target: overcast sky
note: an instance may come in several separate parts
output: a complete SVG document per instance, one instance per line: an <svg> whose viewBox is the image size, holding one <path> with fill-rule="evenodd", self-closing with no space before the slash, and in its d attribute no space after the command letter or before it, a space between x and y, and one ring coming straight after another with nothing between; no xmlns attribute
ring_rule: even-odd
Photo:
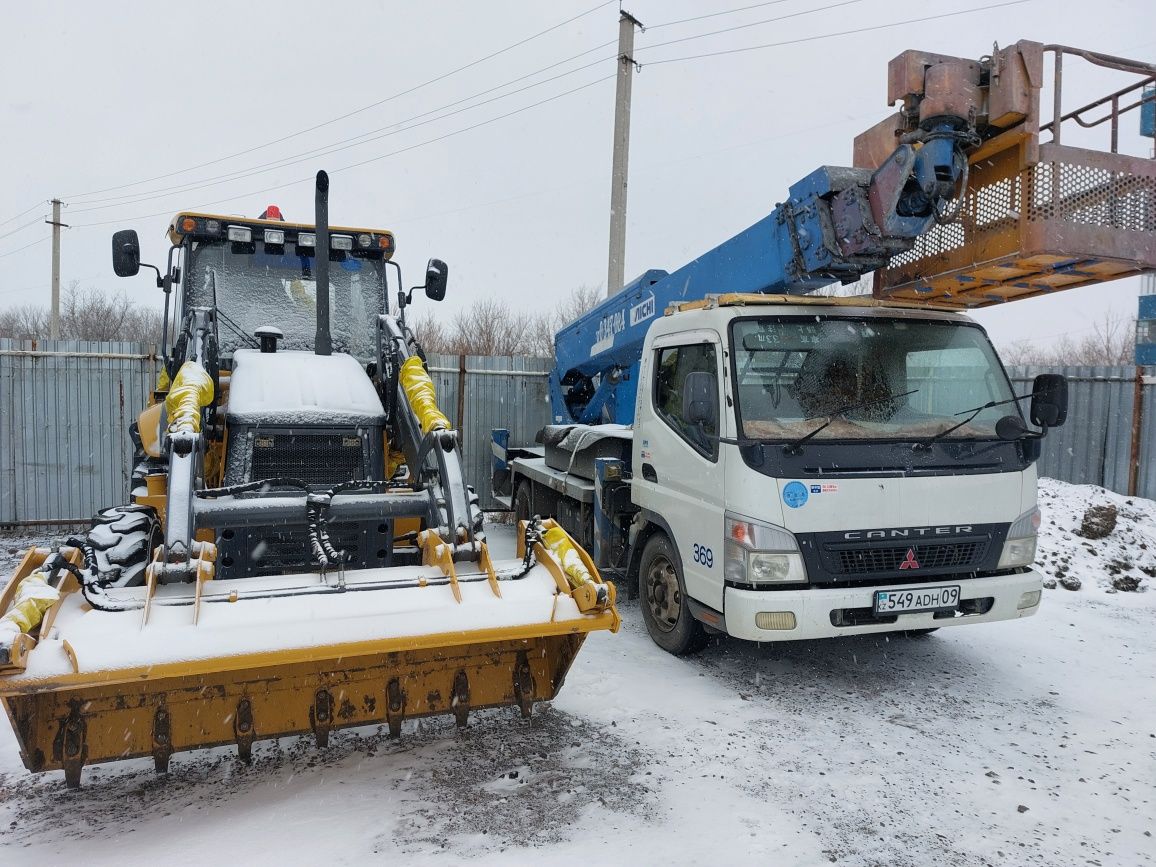
<svg viewBox="0 0 1156 867"><path fill-rule="evenodd" d="M145 261L163 261L167 221L176 210L197 208L254 216L275 202L289 219L311 220L313 173L323 167L331 173L332 221L393 229L400 261L414 283L429 255L447 259L452 279L442 312L493 294L525 306L552 306L579 285L605 282L618 4L594 0L439 2L132 3L103 1L5 3L0 102L0 221L30 211L2 225L0 237L0 306L49 302L50 248L42 203L56 195L65 200L61 283L123 290L142 303L160 303L147 275L120 281L112 275L108 239L116 228L138 229ZM1137 58L1156 58L1156 8L1150 0L1045 0L847 35L840 32L983 6L1001 0L936 0L915 4L886 0L787 0L683 23L669 23L752 5L755 0L633 0L625 6L648 27L637 35L628 208L627 278L654 267L672 270L767 214L795 181L821 164L850 165L853 136L886 116L886 62L907 47L976 58L1020 38L1063 43ZM1140 280L1128 279L978 313L998 343L1085 334L1103 314L1134 315ZM1075 105L1107 92L1095 75L1079 82L1072 63L1065 78ZM1134 113L1124 124L1121 150L1147 156L1152 142L1139 137ZM810 37L825 39L665 64L657 61ZM577 16L582 17L460 72L447 73ZM353 139L354 146L326 155L311 152Z"/></svg>

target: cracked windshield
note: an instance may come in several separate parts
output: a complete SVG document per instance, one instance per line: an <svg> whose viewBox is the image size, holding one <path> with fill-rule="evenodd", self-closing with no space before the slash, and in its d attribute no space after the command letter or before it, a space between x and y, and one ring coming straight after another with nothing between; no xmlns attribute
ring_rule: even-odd
<svg viewBox="0 0 1156 867"><path fill-rule="evenodd" d="M868 319L767 318L736 321L733 327L735 380L743 437L771 440L804 436L816 427L816 421L834 418L814 439L889 439L933 436L963 421L959 414L991 401L1005 401L1013 396L1007 378L982 330L947 322ZM993 438L997 419L1016 411L1008 405L982 410L973 420L948 434L952 438Z"/></svg>
<svg viewBox="0 0 1156 867"><path fill-rule="evenodd" d="M220 318L220 338L223 355L239 347L256 345L252 335L258 327L269 325L284 331L283 349L312 350L316 329L315 256L300 253L291 242L269 250L230 242L196 243L190 251L186 292L191 303L208 306L215 304ZM385 262L356 258L342 251L332 252L329 273L331 305L330 324L334 349L362 358L371 356L375 343L374 326L376 314L384 312Z"/></svg>

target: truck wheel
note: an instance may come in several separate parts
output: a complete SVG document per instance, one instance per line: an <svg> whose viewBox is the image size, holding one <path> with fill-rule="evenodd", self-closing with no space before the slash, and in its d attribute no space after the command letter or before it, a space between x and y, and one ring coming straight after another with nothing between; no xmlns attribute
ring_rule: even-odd
<svg viewBox="0 0 1156 867"><path fill-rule="evenodd" d="M644 622L653 641L661 648L675 655L687 655L698 651L706 645L708 637L701 624L693 618L686 600L680 560L668 538L663 533L656 533L646 542L640 562L639 591Z"/></svg>
<svg viewBox="0 0 1156 867"><path fill-rule="evenodd" d="M137 504L106 508L93 517L93 525L86 538L95 552L98 569L103 574L119 569L119 576L110 580L110 586L123 587L144 584L146 568L151 559L154 548L163 542L161 527L154 508Z"/></svg>
<svg viewBox="0 0 1156 867"><path fill-rule="evenodd" d="M513 502L513 509L515 520L518 521L529 520L533 516L531 498L530 482L522 482L515 490Z"/></svg>

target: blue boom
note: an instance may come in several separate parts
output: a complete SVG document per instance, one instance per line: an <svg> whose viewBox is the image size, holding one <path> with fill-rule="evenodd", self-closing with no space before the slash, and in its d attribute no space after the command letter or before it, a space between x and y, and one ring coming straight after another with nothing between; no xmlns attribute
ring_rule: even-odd
<svg viewBox="0 0 1156 867"><path fill-rule="evenodd" d="M967 150L979 141L971 118L940 115L907 137L876 170L823 166L790 187L790 197L760 221L672 273L652 269L556 334L556 364L550 378L552 410L555 423L632 423L643 343L650 321L672 303L696 300L718 292L806 294L836 281L850 282L885 265L892 256L907 250L938 221L951 219L944 210L967 183Z"/></svg>

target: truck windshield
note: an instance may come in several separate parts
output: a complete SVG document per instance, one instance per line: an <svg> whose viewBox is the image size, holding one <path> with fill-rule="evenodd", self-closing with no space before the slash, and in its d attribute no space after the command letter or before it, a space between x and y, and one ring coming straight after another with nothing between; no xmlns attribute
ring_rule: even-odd
<svg viewBox="0 0 1156 867"><path fill-rule="evenodd" d="M313 248L303 248L299 254L292 243L285 243L282 252L265 252L259 244L253 252L238 252L232 243L195 241L186 253L185 306L215 306L220 313L218 329L222 355L230 355L238 347L255 345L252 335L259 326L275 326L285 334L279 348L312 350L316 332L316 290ZM329 263L331 312L330 327L334 351L347 352L362 359L371 357L375 347L375 317L384 311L385 287L384 262L338 253L345 258Z"/></svg>
<svg viewBox="0 0 1156 867"><path fill-rule="evenodd" d="M958 322L876 318L777 317L736 320L732 326L734 371L741 436L763 440L794 440L816 429L818 421L838 416L814 437L818 440L906 439L931 437L960 422L959 412L991 401L1012 398L1011 385L982 329ZM950 433L947 439L994 438L997 419L1017 410L1010 405L983 410L969 423ZM860 407L838 415L837 410L850 406Z"/></svg>

